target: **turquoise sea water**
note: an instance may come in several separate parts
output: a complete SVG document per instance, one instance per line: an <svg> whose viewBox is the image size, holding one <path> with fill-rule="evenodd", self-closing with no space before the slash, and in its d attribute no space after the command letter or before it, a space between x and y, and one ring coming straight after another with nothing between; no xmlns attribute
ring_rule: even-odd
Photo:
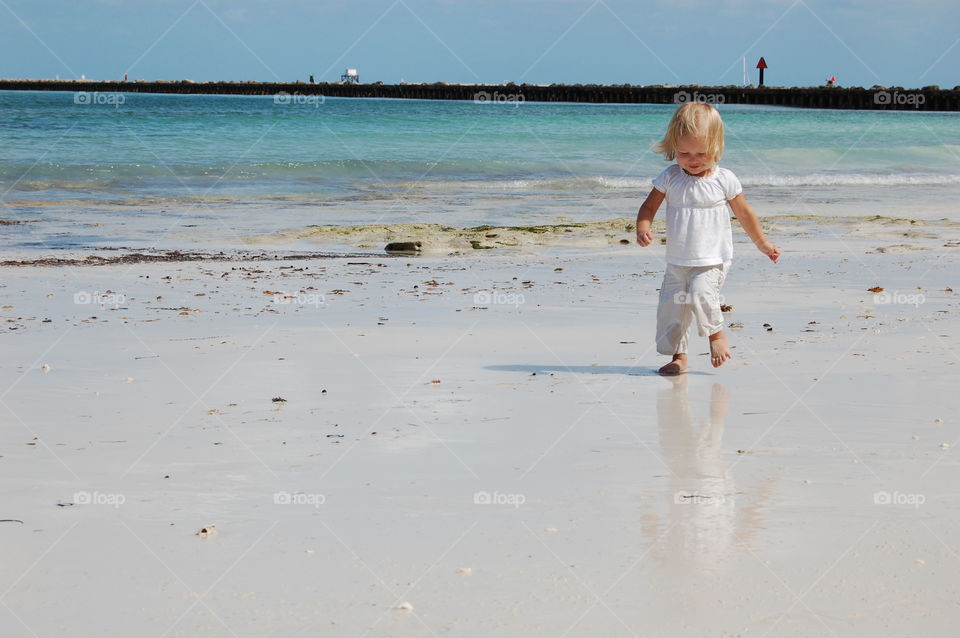
<svg viewBox="0 0 960 638"><path fill-rule="evenodd" d="M665 162L649 148L662 135L674 105L498 104L494 103L219 96L0 92L0 190L4 219L31 222L6 233L5 247L68 247L176 245L186 230L213 242L227 225L232 236L317 224L378 223L419 221L458 224L541 222L555 218L589 220L631 215ZM960 190L960 115L949 113L832 111L721 105L727 129L727 150L722 164L735 171L749 192L763 198L841 199L858 211L887 192L901 199L911 194L949 202Z"/></svg>

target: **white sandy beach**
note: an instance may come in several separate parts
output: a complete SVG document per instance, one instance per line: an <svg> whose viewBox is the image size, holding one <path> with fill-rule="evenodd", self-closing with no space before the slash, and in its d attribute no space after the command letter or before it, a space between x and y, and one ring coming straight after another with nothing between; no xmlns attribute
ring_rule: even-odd
<svg viewBox="0 0 960 638"><path fill-rule="evenodd" d="M652 341L663 248L612 245L417 257L4 268L0 296L4 319L0 446L3 506L0 516L0 633L6 638L49 636L645 636L952 636L960 610L957 480L960 475L958 260L956 224L928 222L821 224L808 221L769 229L785 254L775 266L737 237L737 256L724 292L735 359L716 371L694 355L689 375L660 378Z"/></svg>

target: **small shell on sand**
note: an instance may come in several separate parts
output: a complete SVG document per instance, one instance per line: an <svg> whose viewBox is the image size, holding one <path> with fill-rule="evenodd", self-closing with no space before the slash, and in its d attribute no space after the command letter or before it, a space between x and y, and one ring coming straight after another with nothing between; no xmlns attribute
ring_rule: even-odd
<svg viewBox="0 0 960 638"><path fill-rule="evenodd" d="M196 535L203 539L211 538L217 535L218 533L215 525L211 524L203 527L198 531Z"/></svg>
<svg viewBox="0 0 960 638"><path fill-rule="evenodd" d="M411 603L407 602L402 602L392 607L392 609L405 612L409 612L413 611L413 607Z"/></svg>

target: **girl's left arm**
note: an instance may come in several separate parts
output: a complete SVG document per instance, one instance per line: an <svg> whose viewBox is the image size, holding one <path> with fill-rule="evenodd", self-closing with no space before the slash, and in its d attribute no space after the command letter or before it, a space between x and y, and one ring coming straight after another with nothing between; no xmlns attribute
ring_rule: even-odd
<svg viewBox="0 0 960 638"><path fill-rule="evenodd" d="M765 237L756 214L752 207L747 201L744 195L740 193L734 198L728 201L733 212L741 225L758 249L776 263L780 255L780 249Z"/></svg>

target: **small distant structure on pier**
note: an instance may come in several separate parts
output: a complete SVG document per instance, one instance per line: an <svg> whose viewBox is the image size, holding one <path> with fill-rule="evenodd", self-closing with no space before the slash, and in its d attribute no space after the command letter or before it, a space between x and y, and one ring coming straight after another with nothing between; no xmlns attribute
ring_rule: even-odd
<svg viewBox="0 0 960 638"><path fill-rule="evenodd" d="M826 81L826 86L828 87L832 87L836 86L836 79L835 75L831 75Z"/></svg>
<svg viewBox="0 0 960 638"><path fill-rule="evenodd" d="M360 80L359 74L357 69L353 68L347 68L344 74L341 75L341 82L359 84Z"/></svg>
<svg viewBox="0 0 960 638"><path fill-rule="evenodd" d="M759 78L758 87L764 87L764 70L768 68L767 62L766 64L764 57L761 56L756 66L759 71Z"/></svg>

